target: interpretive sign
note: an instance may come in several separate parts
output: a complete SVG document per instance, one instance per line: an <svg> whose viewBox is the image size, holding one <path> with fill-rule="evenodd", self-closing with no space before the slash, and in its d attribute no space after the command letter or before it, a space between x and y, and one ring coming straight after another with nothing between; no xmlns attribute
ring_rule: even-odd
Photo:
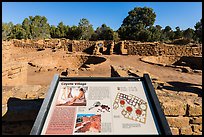
<svg viewBox="0 0 204 137"><path fill-rule="evenodd" d="M137 135L152 134L171 134L171 132L154 90L148 75L144 73L144 77L128 77L124 78L120 77L119 78L113 77L109 78L77 77L60 77L56 75L52 82L49 90L40 110L37 118L32 129L31 134L43 134L41 135L59 134L64 135L73 134L77 135L82 134L128 134Z"/></svg>

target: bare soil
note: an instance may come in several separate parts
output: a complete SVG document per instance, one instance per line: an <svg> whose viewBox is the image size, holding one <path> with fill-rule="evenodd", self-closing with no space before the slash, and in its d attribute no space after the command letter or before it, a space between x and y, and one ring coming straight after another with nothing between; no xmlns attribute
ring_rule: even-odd
<svg viewBox="0 0 204 137"><path fill-rule="evenodd" d="M27 78L28 81L16 84L19 80L18 78L8 79L2 79L4 82L2 94L3 94L2 110L3 110L2 116L6 114L6 104L10 97L16 97L22 99L29 99L44 98L48 88L53 78L54 74L58 74L60 75L67 70L70 77L111 77L111 65L124 66L128 67L132 67L144 73L148 73L155 77L157 77L160 81L165 82L165 91L176 92L182 91L188 93L193 93L201 95L202 91L202 73L185 73L180 71L176 68L161 66L150 64L140 61L141 56L134 55L100 55L98 59L94 59L102 61L94 61L93 57L87 64L87 61L91 58L90 55L83 53L68 53L61 49L57 49L54 53L52 49L47 49L40 51L35 50L37 49L24 48L12 47L10 50L10 56L6 59L2 58L3 65L6 65L13 61L18 62L28 62L26 74L22 74ZM9 127L9 122L5 122L6 118L4 120L3 134L11 134L15 133L20 134L25 134L29 133L34 119L30 119L30 124L27 119L27 125L31 126L26 128L25 132L21 131L19 132ZM25 92L20 92L16 93L15 86L21 88L26 85L32 86L39 86L39 85L43 88L39 90L35 90L36 94L31 97L25 96ZM30 87L31 88L30 93L34 90ZM14 122L15 128L16 126L16 122ZM35 116L38 114L36 112Z"/></svg>

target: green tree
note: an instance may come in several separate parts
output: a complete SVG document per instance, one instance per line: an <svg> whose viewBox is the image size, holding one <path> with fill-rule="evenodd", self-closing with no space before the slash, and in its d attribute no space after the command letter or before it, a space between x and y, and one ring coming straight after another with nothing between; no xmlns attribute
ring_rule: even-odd
<svg viewBox="0 0 204 137"><path fill-rule="evenodd" d="M181 30L180 31L180 27L177 26L175 29L177 30L175 31L174 32L175 36L174 34L174 39L177 39L182 38L183 34Z"/></svg>
<svg viewBox="0 0 204 137"><path fill-rule="evenodd" d="M98 41L99 40L113 40L114 32L112 29L105 24L102 24L100 28L99 26L96 30L97 36Z"/></svg>
<svg viewBox="0 0 204 137"><path fill-rule="evenodd" d="M151 31L147 30L148 29L144 29L140 31L139 32L138 39L143 42L147 41L151 41Z"/></svg>
<svg viewBox="0 0 204 137"><path fill-rule="evenodd" d="M98 36L95 30L93 34L92 34L90 39L88 39L94 41L98 40Z"/></svg>
<svg viewBox="0 0 204 137"><path fill-rule="evenodd" d="M145 35L150 32L147 31L149 30L145 30L154 24L156 16L156 14L154 13L152 8L145 7L143 8L139 7L135 7L134 9L128 12L128 16L124 19L122 24L118 31L119 35L121 39L127 39L140 40L144 40L139 34ZM140 39L141 38L143 39Z"/></svg>
<svg viewBox="0 0 204 137"><path fill-rule="evenodd" d="M56 33L58 38L65 38L66 36L67 30L67 26L62 23L64 22L60 22L57 27L58 28L57 33Z"/></svg>
<svg viewBox="0 0 204 137"><path fill-rule="evenodd" d="M119 41L120 39L117 31L114 31L113 36L113 40L115 41Z"/></svg>
<svg viewBox="0 0 204 137"><path fill-rule="evenodd" d="M202 42L202 19L200 19L200 21L196 23L194 27L195 29L195 39L200 42Z"/></svg>
<svg viewBox="0 0 204 137"><path fill-rule="evenodd" d="M30 16L29 17L31 24L30 22L31 38L33 39L37 39L50 38L50 27L48 23L47 22L47 18L44 16L42 16L42 17L38 15L34 17Z"/></svg>
<svg viewBox="0 0 204 137"><path fill-rule="evenodd" d="M149 41L160 41L162 32L161 29L162 27L158 25L157 24L154 28L154 26L150 26L148 29L151 33L150 34L150 38L146 40Z"/></svg>
<svg viewBox="0 0 204 137"><path fill-rule="evenodd" d="M81 38L79 39L88 40L89 40L94 32L93 25L91 24L90 23L87 19L83 18L81 19L80 20L80 21L78 25L78 26L82 31Z"/></svg>
<svg viewBox="0 0 204 137"><path fill-rule="evenodd" d="M2 23L2 40L6 40L10 39L11 34L13 27L14 26L12 22L8 22L10 23Z"/></svg>
<svg viewBox="0 0 204 137"><path fill-rule="evenodd" d="M11 37L13 39L21 39L25 38L26 33L24 29L23 29L21 24L17 24L15 25L14 25L12 30Z"/></svg>
<svg viewBox="0 0 204 137"><path fill-rule="evenodd" d="M183 34L184 38L189 39L189 40L193 39L194 35L195 35L195 31L193 29L189 28L185 30L184 29Z"/></svg>
<svg viewBox="0 0 204 137"><path fill-rule="evenodd" d="M25 35L24 38L26 39L30 39L31 37L31 32L30 27L31 23L29 19L27 18L25 18L22 23L22 27L25 31Z"/></svg>
<svg viewBox="0 0 204 137"><path fill-rule="evenodd" d="M74 26L68 28L67 34L67 38L73 40L79 40L80 39L82 34L82 30L77 26L74 25Z"/></svg>
<svg viewBox="0 0 204 137"><path fill-rule="evenodd" d="M161 30L162 32L161 31L161 36L160 41L164 41L173 40L174 36L174 33L170 26L166 26L165 28Z"/></svg>
<svg viewBox="0 0 204 137"><path fill-rule="evenodd" d="M50 28L50 34L51 38L57 38L56 33L56 27L53 25L51 25Z"/></svg>

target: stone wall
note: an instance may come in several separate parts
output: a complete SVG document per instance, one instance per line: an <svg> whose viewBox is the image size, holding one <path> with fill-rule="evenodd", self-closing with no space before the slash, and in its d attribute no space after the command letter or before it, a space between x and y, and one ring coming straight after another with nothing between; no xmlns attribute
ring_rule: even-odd
<svg viewBox="0 0 204 137"><path fill-rule="evenodd" d="M169 67L180 68L189 67L194 70L202 70L202 56L177 56L169 55L166 55L162 56L145 56L140 59L142 61L150 64L164 66Z"/></svg>
<svg viewBox="0 0 204 137"><path fill-rule="evenodd" d="M113 53L118 54L122 54L146 56L170 55L181 56L202 56L202 45L192 45L194 44L188 45L173 45L156 42L144 42L134 41L130 40L126 41L115 42L111 40L103 40L104 45L103 46L104 50L104 54L111 54ZM21 47L37 48L41 49L46 48L64 48L64 50L66 50L70 52L85 52L89 54L93 54L96 44L98 41L75 40L61 39L46 39L44 40L13 40L13 42L14 46ZM110 46L113 45L113 47Z"/></svg>
<svg viewBox="0 0 204 137"><path fill-rule="evenodd" d="M13 63L3 64L2 65L2 85L9 86L13 86L18 85L24 83L28 82L27 81L27 73L28 67L27 62L11 62ZM15 83L13 83L13 82L15 78Z"/></svg>
<svg viewBox="0 0 204 137"><path fill-rule="evenodd" d="M202 56L202 45L170 45L161 43L159 44L158 45L156 49L159 55L168 55L183 56Z"/></svg>
<svg viewBox="0 0 204 137"><path fill-rule="evenodd" d="M50 48L65 48L65 47L67 44L69 40L63 39L53 39L37 40L19 40L13 39L15 40L12 40L14 46L18 47L27 48L35 48L39 49Z"/></svg>
<svg viewBox="0 0 204 137"><path fill-rule="evenodd" d="M145 42L143 43L135 41L125 41L124 44L124 48L127 49L128 54L131 55L151 56L166 55L184 56L201 56L202 54L202 45L171 45L162 43L154 42Z"/></svg>
<svg viewBox="0 0 204 137"><path fill-rule="evenodd" d="M86 50L87 50L92 47L92 49L95 44L95 41L91 41L81 40L82 41L73 40L71 45L68 46L71 46L71 50L72 48L71 52L82 52ZM90 50L93 51L93 49ZM91 51L86 51L89 52Z"/></svg>
<svg viewBox="0 0 204 137"><path fill-rule="evenodd" d="M134 55L149 56L156 56L157 54L156 48L157 44L151 43L145 43L135 42L129 41L125 41L124 44L124 48L127 49L127 54L130 55Z"/></svg>
<svg viewBox="0 0 204 137"><path fill-rule="evenodd" d="M202 133L202 105L201 103L191 102L187 102L183 100L172 98L174 97L165 97L159 96L159 99L165 115L172 132L175 135L179 135L177 134L184 135L201 135Z"/></svg>
<svg viewBox="0 0 204 137"><path fill-rule="evenodd" d="M2 85L5 86L7 82L7 86L12 84L12 86L17 85L19 85L21 83L25 83L27 80L27 64L28 63L24 62L15 61L11 54L13 54L11 49L12 47L13 46L11 41L3 41L2 44ZM15 82L13 85L12 82L15 78Z"/></svg>

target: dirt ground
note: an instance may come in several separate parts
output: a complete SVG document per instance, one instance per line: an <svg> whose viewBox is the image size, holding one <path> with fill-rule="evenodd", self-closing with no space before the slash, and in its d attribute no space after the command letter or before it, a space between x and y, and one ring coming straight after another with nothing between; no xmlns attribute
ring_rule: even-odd
<svg viewBox="0 0 204 137"><path fill-rule="evenodd" d="M35 49L12 47L10 50L10 55L8 61L3 58L3 65L6 65L10 62L25 62L28 64L26 73L22 74L27 80L21 83L17 84L18 78L9 79L2 77L4 90L2 91L3 95L3 100L2 104L5 106L8 100L11 96L24 99L29 97L24 97L25 92L20 92L13 94L15 88L13 87L18 86L22 86L21 87L26 85L33 86L39 85L43 89L37 90L36 88L35 92L41 91L35 95L40 94L43 96L38 96L39 99L44 97L51 82L53 78L54 74L60 74L66 70L68 70L68 76L73 77L111 77L111 65L124 66L128 67L132 67L140 71L140 72L149 73L155 77L157 77L160 81L165 82L165 90L170 91L177 92L181 90L185 92L189 92L198 94L202 94L202 73L186 73L179 71L175 68L161 66L149 64L144 62L140 61L141 56L134 55L102 55L98 56L103 60L101 62L89 63L87 66L89 67L81 67L87 60L87 58L82 56L91 56L83 53L68 53L60 48L55 51L51 49L46 49L41 51L37 51ZM8 129L9 124L4 121L4 134L11 134L20 133L16 131L13 133L12 129ZM3 115L7 112L2 105L2 110L6 112L1 114ZM29 133L29 128L26 133ZM35 99L36 97L34 94L33 96ZM30 124L31 126L33 121L30 119L32 121ZM23 135L26 132L22 132ZM12 88L7 88L11 86ZM29 98L32 99L32 97Z"/></svg>
<svg viewBox="0 0 204 137"><path fill-rule="evenodd" d="M99 55L107 59L106 61L99 64L93 65L92 66L93 69L87 70L83 70L79 69L78 74L69 76L77 76L79 77L82 76L105 77L110 77L110 65L127 66L129 66L135 68L144 72L148 72L157 77L162 81L166 82L177 81L185 83L189 83L199 85L203 84L202 83L202 75L197 73L185 73L177 71L176 72L176 68L173 68L155 65L150 64L140 61L141 56L134 55ZM62 70L66 70L64 69L71 67L75 69L76 68L80 66L80 65L77 66L75 61L70 58L66 58L66 56L74 56L78 54L78 55L83 53L66 54L66 52L62 50L59 50L53 53L51 49L47 49L42 51L37 51L33 49L25 49L14 47L11 52L12 52L11 59L19 61L33 62L39 65L40 63L42 67L44 67L49 68L47 67L53 68L59 66L59 63L62 67ZM34 84L32 85L38 84L42 85L47 84L49 85L52 79L53 75L54 74L58 73L59 75L62 71L56 71L56 69L52 69L48 71L35 72L36 68L34 67L28 66L28 72L27 76L29 85L30 84Z"/></svg>

